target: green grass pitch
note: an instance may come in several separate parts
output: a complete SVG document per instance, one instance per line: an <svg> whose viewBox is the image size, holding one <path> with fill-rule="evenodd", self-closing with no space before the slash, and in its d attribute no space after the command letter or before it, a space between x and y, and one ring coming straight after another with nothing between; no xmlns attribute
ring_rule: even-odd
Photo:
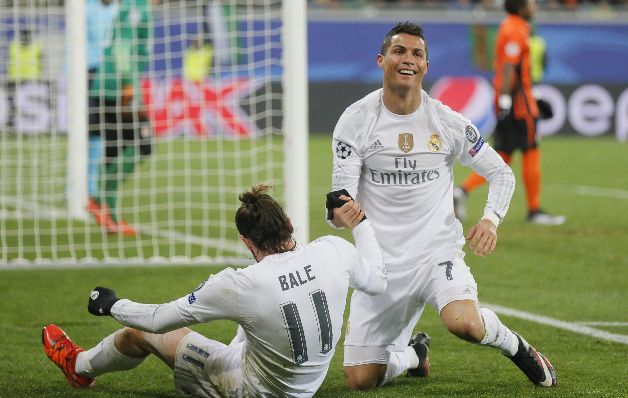
<svg viewBox="0 0 628 398"><path fill-rule="evenodd" d="M466 257L477 281L481 301L573 323L584 322L605 322L607 326L592 326L619 335L628 334L628 147L610 138L551 137L543 141L543 206L550 211L567 215L567 224L557 227L532 226L524 222L525 197L520 175L520 157L515 157L513 165L518 181L510 211L499 231L497 251L488 258ZM93 286L102 285L114 288L120 296L143 302L164 302L186 294L210 273L219 271L216 267L170 266L163 267L53 269L52 270L0 271L0 397L175 397L171 371L156 358L150 358L134 371L113 373L99 377L93 390L81 391L71 389L60 372L45 356L40 341L41 328L48 323L58 323L80 346L90 347L119 327L113 319L93 317L86 312L87 295ZM433 373L426 379L398 378L384 388L364 393L349 392L344 386L342 367L342 346L338 347L327 377L316 397L628 397L628 346L508 316L499 316L511 329L521 332L529 341L548 356L557 370L559 385L553 391L534 387L512 363L493 350L460 341L445 330L433 309L427 307L417 328L429 332L433 338L430 354ZM312 135L310 142L310 199L311 237L334 233L323 221L324 194L329 190L331 156L329 135ZM235 331L235 325L228 322L215 322L194 328L210 338L228 343ZM479 218L486 195L486 187L469 196L470 221ZM455 171L458 183L469 171L461 168Z"/></svg>

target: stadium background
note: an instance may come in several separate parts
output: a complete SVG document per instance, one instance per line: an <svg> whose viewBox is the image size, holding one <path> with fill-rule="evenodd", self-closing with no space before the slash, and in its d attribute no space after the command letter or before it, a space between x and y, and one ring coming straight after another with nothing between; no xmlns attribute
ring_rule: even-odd
<svg viewBox="0 0 628 398"><path fill-rule="evenodd" d="M492 93L485 90L491 79L492 52L495 30L502 15L500 11L471 12L467 10L439 11L410 8L397 12L388 8L366 11L337 8L312 8L308 15L308 62L310 90L310 130L316 133L330 133L342 110L360 96L378 87L382 76L374 61L382 37L393 22L406 19L420 22L424 26L430 49L430 70L425 80L426 89L439 82L452 86L463 99L449 104L464 113L477 124L484 135L489 135L495 122L490 107ZM548 64L540 90L556 111L554 118L541 122L540 129L544 135L561 134L576 134L588 136L613 135L620 141L628 140L628 75L625 68L628 63L628 12L587 16L586 11L565 13L541 12L535 24L535 30L547 42ZM145 87L158 91L175 92L183 89L180 82L186 38L195 36L199 27L184 14L161 18L157 11L154 54L150 77L145 79ZM29 84L20 90L24 108L19 123L23 132L35 134L48 131L54 122L59 131L65 131L66 116L62 100L55 109L46 99L53 95L64 97L63 64L46 64L47 76L60 76L52 80ZM154 104L147 100L158 135L211 135L220 134L242 136L256 135L257 130L253 124L242 126L224 125L199 129L192 123L182 126L159 119L160 111L166 108L185 109L187 99L168 95L164 103ZM0 25L0 57L6 57L8 45L15 35L15 23L25 23L8 15ZM0 90L0 127L7 127L13 107L6 90ZM63 25L63 13L39 18L36 22L39 32L50 32L50 26ZM256 63L269 54L258 53L237 62ZM217 80L228 78L232 71L225 69L213 76ZM252 83L240 96L253 92L258 88ZM279 77L281 68L273 65L272 73ZM6 63L0 63L0 73L6 73ZM276 118L273 123L279 128L282 119ZM253 39L247 46L253 47L258 44ZM53 45L46 52L59 51ZM278 81L272 91L281 89ZM167 34L173 39L161 40ZM260 67L260 74L268 72Z"/></svg>

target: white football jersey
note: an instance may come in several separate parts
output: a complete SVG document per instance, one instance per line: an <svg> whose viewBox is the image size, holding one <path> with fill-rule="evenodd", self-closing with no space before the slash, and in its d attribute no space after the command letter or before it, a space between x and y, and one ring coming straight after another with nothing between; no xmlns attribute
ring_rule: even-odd
<svg viewBox="0 0 628 398"><path fill-rule="evenodd" d="M506 214L514 188L514 177L511 170L486 142L468 119L427 95L425 91L421 91L421 104L415 112L407 115L392 114L383 104L381 88L348 107L340 118L334 131L332 147L333 160L332 191L345 188L362 206L374 228L383 251L386 264L392 265L416 259L450 257L463 247L465 241L461 224L453 214L453 171L455 158L464 165L472 168L489 181L489 197L485 210L485 216L489 213L501 220Z"/></svg>
<svg viewBox="0 0 628 398"><path fill-rule="evenodd" d="M386 287L386 274L381 253L368 219L353 230L359 250L344 239L333 236L325 236L289 252L267 256L259 263L237 270L229 268L211 277L192 293L173 302L159 306L134 303L128 300L120 300L112 307L112 316L123 324L145 330L162 332L186 325L220 319L232 320L238 323L245 333L244 364L245 384L248 390L259 396L311 397L323 382L341 332L347 294L350 287L372 294L382 293Z"/></svg>

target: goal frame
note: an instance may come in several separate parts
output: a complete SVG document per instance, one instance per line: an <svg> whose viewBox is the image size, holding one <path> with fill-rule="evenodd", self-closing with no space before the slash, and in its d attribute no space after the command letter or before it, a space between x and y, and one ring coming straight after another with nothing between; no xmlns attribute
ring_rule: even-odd
<svg viewBox="0 0 628 398"><path fill-rule="evenodd" d="M309 239L308 112L307 37L307 0L283 0L281 4L282 76L283 106L283 170L285 207L295 229L294 235L298 242L307 243ZM73 77L67 80L67 129L68 138L66 204L69 218L87 222L91 221L85 209L88 201L87 178L88 159L87 154L87 106L86 99L88 93L86 63L86 13L84 0L65 0L66 33L68 57L73 62L68 62L68 75ZM203 258L190 260L194 264L216 264L215 260ZM129 262L134 264L149 263L149 258L142 261L135 258ZM84 263L79 259L75 264L59 264L65 266ZM46 261L46 266L52 265Z"/></svg>

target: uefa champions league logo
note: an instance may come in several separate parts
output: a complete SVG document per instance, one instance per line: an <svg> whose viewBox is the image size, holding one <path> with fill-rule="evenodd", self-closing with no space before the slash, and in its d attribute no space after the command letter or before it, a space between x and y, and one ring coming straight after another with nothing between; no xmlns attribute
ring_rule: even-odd
<svg viewBox="0 0 628 398"><path fill-rule="evenodd" d="M336 154L338 158L342 159L346 159L350 157L352 152L352 147L347 144L339 140L336 146Z"/></svg>

